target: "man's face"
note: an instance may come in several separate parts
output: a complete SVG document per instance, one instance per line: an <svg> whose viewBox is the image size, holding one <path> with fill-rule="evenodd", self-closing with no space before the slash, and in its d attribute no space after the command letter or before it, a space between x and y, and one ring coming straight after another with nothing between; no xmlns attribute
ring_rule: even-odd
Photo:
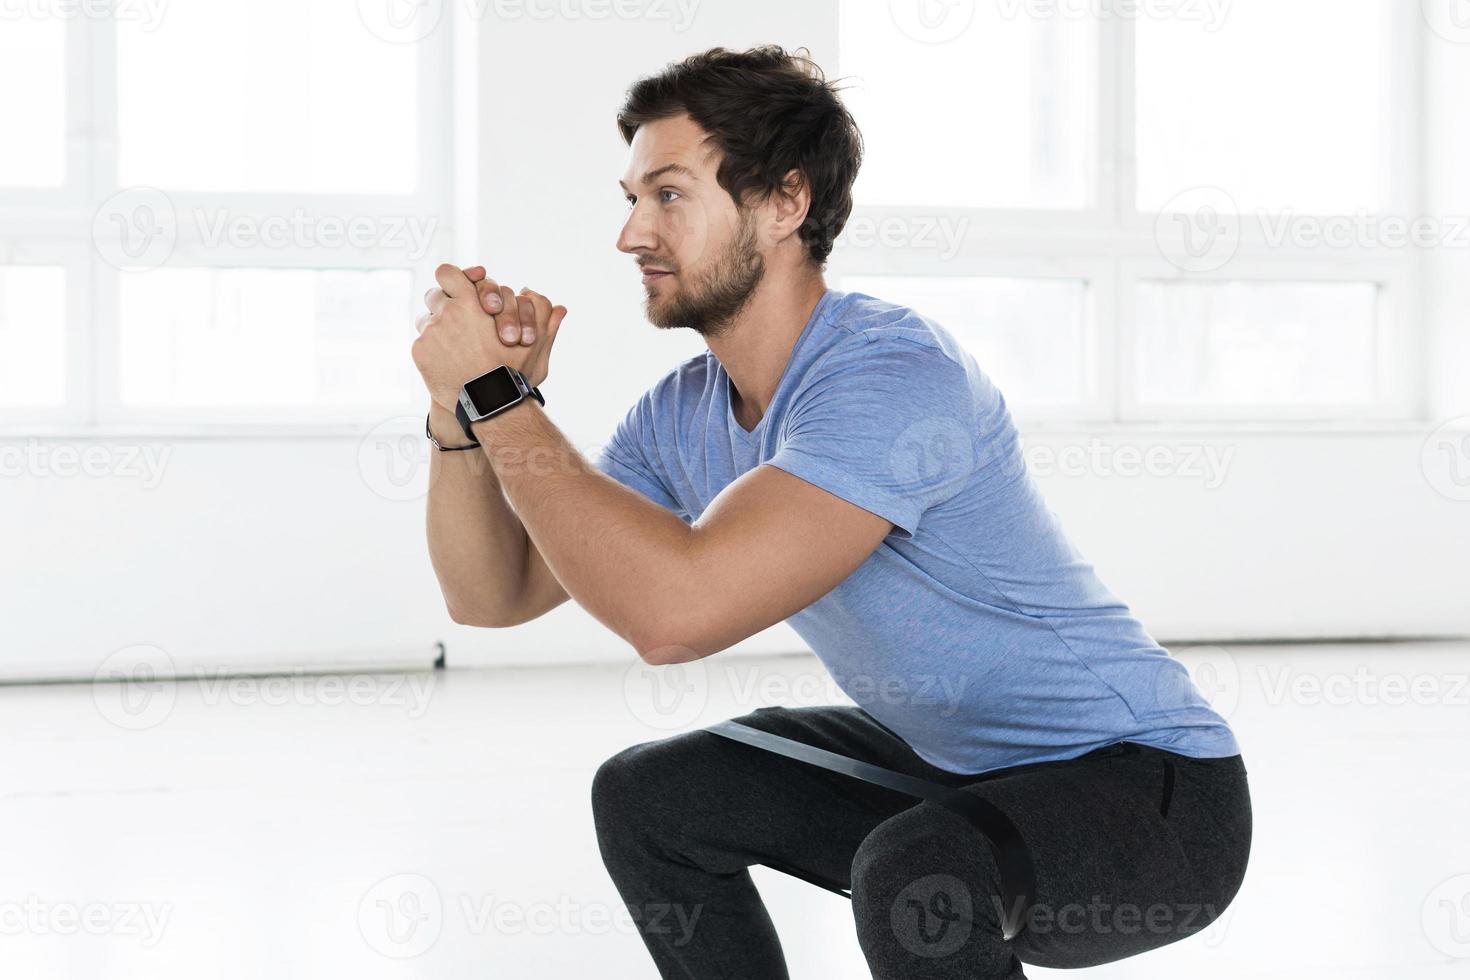
<svg viewBox="0 0 1470 980"><path fill-rule="evenodd" d="M755 210L741 209L715 179L721 153L704 142L707 133L684 114L640 126L631 144L629 169L620 182L631 210L616 247L634 256L643 275L648 320L661 328L687 327L707 336L718 334L742 310L764 275L764 263L759 249Z"/></svg>

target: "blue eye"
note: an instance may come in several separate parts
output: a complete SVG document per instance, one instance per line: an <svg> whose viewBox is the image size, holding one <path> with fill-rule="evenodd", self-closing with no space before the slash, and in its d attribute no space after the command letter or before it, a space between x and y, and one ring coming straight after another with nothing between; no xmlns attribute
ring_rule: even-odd
<svg viewBox="0 0 1470 980"><path fill-rule="evenodd" d="M664 203L671 203L670 197L675 198L679 197L678 192L667 189L659 191L660 196Z"/></svg>

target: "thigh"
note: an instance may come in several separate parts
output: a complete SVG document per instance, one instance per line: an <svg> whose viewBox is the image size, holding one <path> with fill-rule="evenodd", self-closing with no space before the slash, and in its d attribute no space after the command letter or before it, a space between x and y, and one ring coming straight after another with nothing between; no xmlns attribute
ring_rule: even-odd
<svg viewBox="0 0 1470 980"><path fill-rule="evenodd" d="M1013 947L1021 961L1052 968L1078 968L1109 962L1172 943L1206 928L1233 897L1246 856L1238 836L1216 833L1221 815L1250 809L1242 781L1236 789L1225 786L1208 813L1171 802L1178 788L1189 787L1191 798L1196 795L1192 771L1179 784L1179 755L1121 744L1077 760L1042 765L963 788L990 801L1010 815L1025 841L1036 871L1037 901Z"/></svg>
<svg viewBox="0 0 1470 980"><path fill-rule="evenodd" d="M924 802L881 823L860 846L853 865L853 900L860 941L877 976L1020 977L1022 962L1053 968L1079 968L1113 961L1185 938L1206 927L1225 908L1239 884L1248 846L1249 806L1242 780L1233 780L1227 765L1211 772L1176 762L1177 781L1163 763L1183 758L1120 744L1076 760L1023 766L956 787L991 802L1008 816L1023 837L1036 872L1036 900L1019 936L1004 941L1001 925L1018 911L1006 906L998 869L983 835L963 818L934 802Z"/></svg>
<svg viewBox="0 0 1470 980"><path fill-rule="evenodd" d="M593 802L599 827L646 835L660 847L711 872L730 873L759 863L829 887L849 888L852 854L875 825L914 804L914 798L698 729L630 747L604 762L593 782ZM890 768L912 764L913 751L859 708L846 705L798 708L763 708L734 719L746 725Z"/></svg>

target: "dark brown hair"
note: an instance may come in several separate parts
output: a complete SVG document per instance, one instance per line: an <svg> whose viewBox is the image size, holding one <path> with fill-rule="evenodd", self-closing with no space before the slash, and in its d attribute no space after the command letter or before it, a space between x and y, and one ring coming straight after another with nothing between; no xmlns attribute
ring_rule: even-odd
<svg viewBox="0 0 1470 980"><path fill-rule="evenodd" d="M784 175L796 168L810 189L810 209L799 233L813 261L823 266L853 207L851 189L862 160L862 139L855 122L841 101L834 86L802 48L791 54L775 44L737 52L717 47L668 65L661 73L640 79L629 90L616 120L623 139L630 143L641 125L687 112L723 153L716 181L743 207L749 195L760 201L782 186Z"/></svg>

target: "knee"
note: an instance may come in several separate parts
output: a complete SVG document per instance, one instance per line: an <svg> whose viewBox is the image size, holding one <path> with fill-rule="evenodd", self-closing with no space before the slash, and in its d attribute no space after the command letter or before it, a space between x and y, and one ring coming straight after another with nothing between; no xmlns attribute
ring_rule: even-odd
<svg viewBox="0 0 1470 980"><path fill-rule="evenodd" d="M646 745L633 745L602 761L592 779L590 794L594 823L600 832L628 815L642 793L647 793Z"/></svg>
<svg viewBox="0 0 1470 980"><path fill-rule="evenodd" d="M851 870L853 912L860 943L877 976L900 976L941 959L957 957L969 963L1008 962L1010 957L1000 933L999 875L985 841L959 818L930 804L921 804L882 823L869 834L855 852Z"/></svg>
<svg viewBox="0 0 1470 980"><path fill-rule="evenodd" d="M642 836L658 831L669 832L677 829L677 815L687 804L690 793L689 774L697 770L696 747L692 741L699 733L687 733L627 747L603 761L594 774L589 792L595 826L600 837L615 828L621 837Z"/></svg>

